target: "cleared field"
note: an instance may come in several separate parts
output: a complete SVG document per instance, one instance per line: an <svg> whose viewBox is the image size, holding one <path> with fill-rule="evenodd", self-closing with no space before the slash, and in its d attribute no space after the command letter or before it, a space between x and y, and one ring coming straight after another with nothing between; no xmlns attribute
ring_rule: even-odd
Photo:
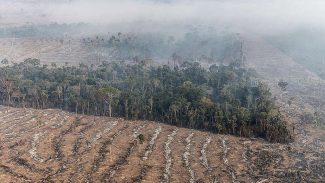
<svg viewBox="0 0 325 183"><path fill-rule="evenodd" d="M325 154L322 150L311 152L297 144L271 144L259 139L247 139L181 128L148 121L128 121L116 118L98 117L81 115L77 117L74 114L58 110L41 110L0 107L0 135L1 139L0 160L0 179L2 183L17 182L306 182L314 180L318 182L324 181L324 166ZM142 144L138 137L139 133L145 137Z"/></svg>
<svg viewBox="0 0 325 183"><path fill-rule="evenodd" d="M104 48L100 47L95 43L89 44L85 44L77 38L63 37L54 38L50 37L45 37L41 38L37 37L38 38L0 38L0 61L5 58L11 62L18 63L23 61L28 58L36 58L41 60L41 64L48 64L55 63L59 66L63 66L67 63L70 65L77 65L80 63L91 63L95 65L110 59L110 54L111 50Z"/></svg>

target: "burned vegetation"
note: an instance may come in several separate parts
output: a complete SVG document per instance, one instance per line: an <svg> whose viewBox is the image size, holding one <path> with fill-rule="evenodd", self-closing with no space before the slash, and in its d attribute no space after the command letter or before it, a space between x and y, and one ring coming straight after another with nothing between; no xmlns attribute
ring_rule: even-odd
<svg viewBox="0 0 325 183"><path fill-rule="evenodd" d="M268 143L263 140L242 138L205 132L148 121L129 121L121 119L83 115L74 116L76 114L54 110L18 109L16 108L0 107L1 117L1 133L0 178L2 182L130 182L178 182L182 180L190 182L308 182L323 180L324 166L320 162L324 162L324 153L301 153L305 151L293 145L288 144ZM20 119L24 118L32 113L33 118L21 125ZM44 122L43 126L37 127L37 119ZM139 134L144 136L143 143L140 143ZM62 126L56 127L59 122ZM58 138L61 143L56 143Z"/></svg>

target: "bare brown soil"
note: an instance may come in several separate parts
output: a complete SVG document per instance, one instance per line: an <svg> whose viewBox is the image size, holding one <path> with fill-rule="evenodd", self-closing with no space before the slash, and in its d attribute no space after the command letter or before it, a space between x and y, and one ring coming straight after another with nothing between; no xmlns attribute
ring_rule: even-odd
<svg viewBox="0 0 325 183"><path fill-rule="evenodd" d="M0 156L0 179L2 183L17 182L259 182L307 182L314 181L319 182L324 181L324 163L325 156L324 151L304 153L305 149L292 144L271 144L259 139L248 139L181 128L153 122L141 121L128 121L116 118L98 117L81 115L77 117L74 114L57 110L42 110L9 108L2 106L0 110L1 125L0 130L1 143ZM167 158L171 157L169 173L165 178ZM137 137L140 133L146 138L142 144ZM170 147L170 153L166 157L166 146Z"/></svg>

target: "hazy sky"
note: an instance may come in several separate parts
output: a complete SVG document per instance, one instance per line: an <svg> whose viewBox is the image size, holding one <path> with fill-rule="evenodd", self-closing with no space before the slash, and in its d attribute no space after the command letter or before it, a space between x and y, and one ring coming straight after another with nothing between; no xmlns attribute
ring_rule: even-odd
<svg viewBox="0 0 325 183"><path fill-rule="evenodd" d="M73 0L69 2L69 0L0 0L0 12L1 17L0 21L3 21L7 18L14 15L18 17L26 15L24 21L35 22L42 14L47 16L42 19L51 22L69 23L76 22L81 22L107 24L128 24L141 21L147 24L160 24L168 27L169 26L185 24L200 24L221 25L263 32L273 31L284 31L294 29L301 26L325 28L325 0Z"/></svg>

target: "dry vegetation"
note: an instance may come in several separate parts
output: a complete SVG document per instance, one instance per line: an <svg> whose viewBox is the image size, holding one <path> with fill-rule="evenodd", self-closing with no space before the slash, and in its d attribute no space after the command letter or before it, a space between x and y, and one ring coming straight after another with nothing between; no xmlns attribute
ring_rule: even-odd
<svg viewBox="0 0 325 183"><path fill-rule="evenodd" d="M171 126L153 122L133 121L126 121L122 119L88 116L81 115L77 117L73 114L57 110L42 110L9 108L1 106L0 111L1 125L0 176L1 182L137 182L297 182L324 181L324 162L325 157L324 148L324 142L321 142L322 149L317 152L307 151L309 147L301 147L297 144L271 144L259 139L248 139L216 134ZM141 144L138 138L141 133L144 137L145 141Z"/></svg>

